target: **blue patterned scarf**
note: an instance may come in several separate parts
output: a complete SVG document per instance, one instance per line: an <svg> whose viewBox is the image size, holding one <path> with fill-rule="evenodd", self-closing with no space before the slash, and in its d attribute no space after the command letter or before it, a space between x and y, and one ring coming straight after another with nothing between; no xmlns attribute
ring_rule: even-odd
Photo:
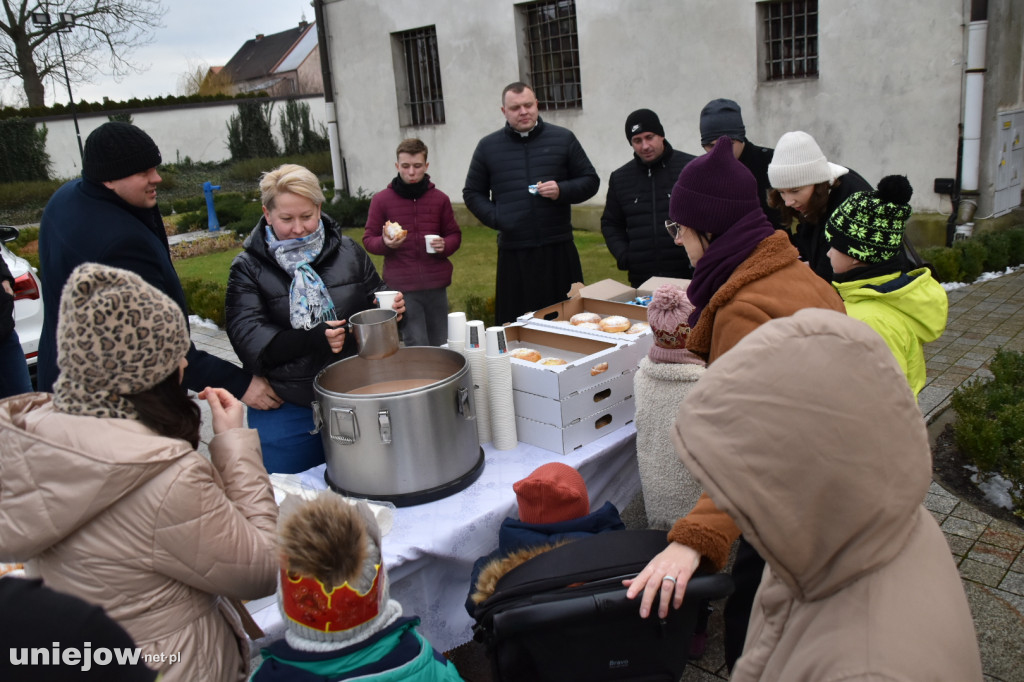
<svg viewBox="0 0 1024 682"><path fill-rule="evenodd" d="M335 307L327 289L319 275L311 267L312 262L322 250L325 239L325 231L322 219L314 232L304 237L278 241L270 225L266 225L266 238L269 249L277 262L292 278L289 291L289 310L291 327L297 329L311 329L322 321L338 319Z"/></svg>

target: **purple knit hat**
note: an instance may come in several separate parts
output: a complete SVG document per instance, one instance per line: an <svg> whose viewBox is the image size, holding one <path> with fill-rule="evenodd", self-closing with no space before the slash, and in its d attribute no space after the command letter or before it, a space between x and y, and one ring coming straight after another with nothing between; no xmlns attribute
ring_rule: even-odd
<svg viewBox="0 0 1024 682"><path fill-rule="evenodd" d="M647 309L647 316L654 338L654 345L649 349L648 357L652 362L663 363L689 363L699 359L685 348L690 329L687 320L693 308L684 291L680 288L670 284L663 284L655 291Z"/></svg>
<svg viewBox="0 0 1024 682"><path fill-rule="evenodd" d="M669 217L678 224L698 231L719 235L747 214L760 208L757 183L751 172L734 157L730 139L724 136L719 138L714 147L710 152L691 161L684 167L671 193L669 212Z"/></svg>

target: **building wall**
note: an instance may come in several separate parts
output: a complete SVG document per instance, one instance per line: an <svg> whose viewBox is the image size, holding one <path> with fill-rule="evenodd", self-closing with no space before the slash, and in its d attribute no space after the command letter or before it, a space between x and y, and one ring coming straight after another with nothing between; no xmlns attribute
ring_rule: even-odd
<svg viewBox="0 0 1024 682"><path fill-rule="evenodd" d="M237 105L231 102L142 109L131 111L133 123L147 132L160 148L164 163L181 162L188 156L193 162L219 162L230 158L227 141L227 125L231 116L237 113ZM52 163L53 177L70 178L81 174L81 162L72 117L41 119L48 129L46 148ZM310 119L315 129L326 120L323 96L295 98L310 105ZM82 115L78 117L83 145L89 133L109 120L106 113ZM272 131L280 144L280 117L284 110L284 100L277 100L273 112Z"/></svg>
<svg viewBox="0 0 1024 682"><path fill-rule="evenodd" d="M323 74L320 62L319 47L316 47L302 62L297 70L299 88L299 92L303 94L308 94L323 95Z"/></svg>
<svg viewBox="0 0 1024 682"><path fill-rule="evenodd" d="M932 192L934 177L955 177L967 0L860 0L819 0L819 79L797 82L759 83L757 4L752 0L576 0L584 108L574 111L541 113L545 120L569 127L576 133L602 178L602 188L590 204L603 205L609 173L632 157L623 131L624 118L635 108L648 107L659 113L671 144L684 151L699 153L699 113L704 104L718 96L737 100L743 108L748 140L772 147L783 132L800 129L813 134L830 160L852 167L873 182L890 173L906 173L915 189L913 204L918 211L950 211L949 199ZM378 190L394 176L393 148L403 137L418 136L430 147L431 176L438 186L458 202L472 152L479 138L504 124L499 95L505 84L519 79L515 6L511 0L450 0L442 4L409 0L328 0L325 6L342 148L351 187ZM390 33L436 25L447 123L421 127L399 127ZM1014 0L991 0L988 5L1006 7ZM982 185L992 182L983 169Z"/></svg>

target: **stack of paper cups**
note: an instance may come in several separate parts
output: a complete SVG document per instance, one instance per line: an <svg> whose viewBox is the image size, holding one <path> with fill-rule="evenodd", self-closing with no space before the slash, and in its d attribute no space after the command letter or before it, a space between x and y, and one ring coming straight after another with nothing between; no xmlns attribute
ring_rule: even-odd
<svg viewBox="0 0 1024 682"><path fill-rule="evenodd" d="M466 326L466 316L464 312L454 312L448 314L448 327L447 344L448 348L459 353L463 353L465 348Z"/></svg>
<svg viewBox="0 0 1024 682"><path fill-rule="evenodd" d="M486 363L485 352L485 331L483 322L479 320L473 320L466 323L465 349L463 353L469 365L474 384L474 398L478 435L480 444L490 442L492 438Z"/></svg>
<svg viewBox="0 0 1024 682"><path fill-rule="evenodd" d="M514 449L518 443L514 410L511 365L511 359L507 348L504 327L487 327L486 352L486 367L491 416L491 430L493 446L499 450Z"/></svg>

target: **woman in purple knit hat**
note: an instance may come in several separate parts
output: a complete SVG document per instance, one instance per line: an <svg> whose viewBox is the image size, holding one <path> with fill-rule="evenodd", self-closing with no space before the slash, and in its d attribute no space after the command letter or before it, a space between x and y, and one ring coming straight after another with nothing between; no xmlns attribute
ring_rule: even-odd
<svg viewBox="0 0 1024 682"><path fill-rule="evenodd" d="M695 270L686 294L694 307L688 319L691 329L685 348L711 364L761 324L775 318L786 317L803 308L825 308L845 313L843 302L834 289L801 261L785 233L774 229L761 207L755 177L734 158L728 138L720 138L709 153L690 162L682 171L672 191L667 227L678 244L684 247ZM670 601L676 609L682 604L686 583L699 566L718 571L726 565L732 543L741 535L732 519L703 494L689 514L675 522L668 534L669 547L654 558L636 579L626 581L630 599L642 594L640 614L647 618L657 595L659 618L667 616ZM764 564L752 547L742 542L733 571L737 590L726 606L726 656L730 669L741 652L750 610Z"/></svg>

